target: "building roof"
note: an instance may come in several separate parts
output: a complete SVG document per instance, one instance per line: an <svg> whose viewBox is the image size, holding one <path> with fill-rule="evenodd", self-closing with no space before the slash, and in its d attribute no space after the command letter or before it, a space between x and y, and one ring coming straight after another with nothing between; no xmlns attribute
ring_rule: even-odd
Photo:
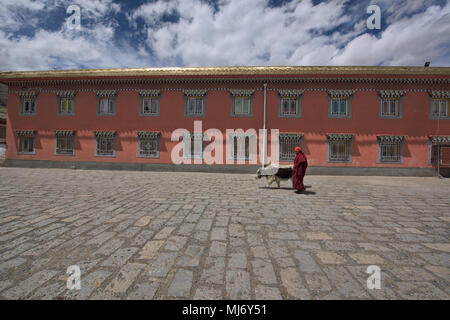
<svg viewBox="0 0 450 320"><path fill-rule="evenodd" d="M361 75L442 75L450 76L450 67L429 67L389 66L272 66L260 67L256 66L238 67L179 67L157 68L132 68L110 69L95 69L61 70L25 71L14 71L0 72L0 82L9 79L50 78L54 79L72 77L94 78L101 77L114 77L121 76L125 77L186 76L220 76L259 75L263 76L274 75L352 75L356 74Z"/></svg>

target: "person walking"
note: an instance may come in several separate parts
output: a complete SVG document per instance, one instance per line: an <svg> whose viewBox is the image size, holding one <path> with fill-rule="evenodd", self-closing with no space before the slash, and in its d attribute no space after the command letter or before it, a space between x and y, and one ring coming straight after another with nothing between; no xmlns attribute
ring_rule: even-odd
<svg viewBox="0 0 450 320"><path fill-rule="evenodd" d="M294 149L296 156L294 160L293 173L292 182L293 180L293 188L295 189L295 193L300 193L305 190L305 188L303 182L304 177L306 172L306 169L308 165L307 158L299 146L298 148L298 146Z"/></svg>

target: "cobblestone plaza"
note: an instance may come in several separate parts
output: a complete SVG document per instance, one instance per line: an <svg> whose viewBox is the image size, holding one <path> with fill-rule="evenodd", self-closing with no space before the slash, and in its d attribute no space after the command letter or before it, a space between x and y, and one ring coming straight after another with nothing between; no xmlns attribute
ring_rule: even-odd
<svg viewBox="0 0 450 320"><path fill-rule="evenodd" d="M282 182L281 188L264 188L265 182L249 174L190 173L7 168L0 166L0 298L9 299L371 299L449 299L450 261L449 225L450 221L450 183L449 179L401 177L305 176L306 191L302 194L292 193L290 182ZM67 267L78 265L81 271L81 290L67 290ZM367 289L368 265L377 265L381 270L381 289Z"/></svg>

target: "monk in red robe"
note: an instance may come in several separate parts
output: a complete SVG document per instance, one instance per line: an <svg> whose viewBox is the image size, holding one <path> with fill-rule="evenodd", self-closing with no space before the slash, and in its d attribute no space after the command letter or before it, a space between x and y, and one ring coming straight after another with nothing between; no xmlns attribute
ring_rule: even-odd
<svg viewBox="0 0 450 320"><path fill-rule="evenodd" d="M308 164L307 159L305 155L302 151L300 147L296 147L295 150L296 156L294 160L293 173L292 182L293 180L293 188L296 189L295 193L299 193L305 190L304 184L303 183L303 179L305 175Z"/></svg>

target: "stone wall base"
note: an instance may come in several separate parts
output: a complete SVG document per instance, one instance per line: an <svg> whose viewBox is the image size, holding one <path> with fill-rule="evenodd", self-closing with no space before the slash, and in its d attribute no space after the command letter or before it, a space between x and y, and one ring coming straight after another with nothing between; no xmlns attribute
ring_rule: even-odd
<svg viewBox="0 0 450 320"><path fill-rule="evenodd" d="M121 170L144 171L188 172L234 173L250 173L254 174L259 167L255 165L206 165L184 164L180 165L168 164L142 163L95 162L76 162L62 161L40 160L28 160L6 159L1 166L8 167L45 168L87 169L98 170ZM331 175L364 176L404 176L433 177L437 176L436 170L432 168L408 168L376 167L330 167L310 166L307 170L307 175ZM441 175L448 177L450 176L450 168L441 169Z"/></svg>

